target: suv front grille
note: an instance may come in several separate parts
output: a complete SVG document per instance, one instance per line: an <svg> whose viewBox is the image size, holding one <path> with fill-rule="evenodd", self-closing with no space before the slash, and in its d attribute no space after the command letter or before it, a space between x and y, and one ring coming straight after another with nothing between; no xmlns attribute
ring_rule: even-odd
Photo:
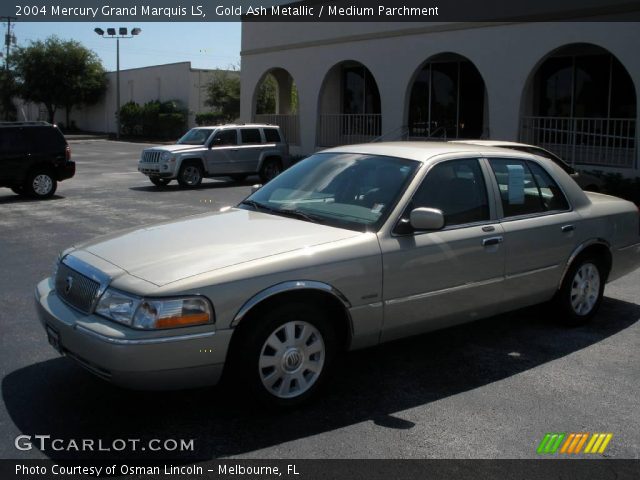
<svg viewBox="0 0 640 480"><path fill-rule="evenodd" d="M145 163L159 163L162 152L158 151L145 151L144 153L143 151L142 162Z"/></svg>
<svg viewBox="0 0 640 480"><path fill-rule="evenodd" d="M86 313L90 313L97 294L100 287L99 283L89 278L70 268L60 261L55 280L55 289L59 297L68 304Z"/></svg>

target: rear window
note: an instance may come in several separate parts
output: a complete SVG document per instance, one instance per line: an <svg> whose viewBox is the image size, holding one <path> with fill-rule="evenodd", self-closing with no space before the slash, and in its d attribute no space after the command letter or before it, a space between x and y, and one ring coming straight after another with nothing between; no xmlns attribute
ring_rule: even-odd
<svg viewBox="0 0 640 480"><path fill-rule="evenodd" d="M262 131L264 131L266 142L271 143L275 142L279 142L281 141L280 136L278 129L272 128L266 128Z"/></svg>
<svg viewBox="0 0 640 480"><path fill-rule="evenodd" d="M259 129L241 129L241 138L243 144L258 144L262 143L262 141Z"/></svg>

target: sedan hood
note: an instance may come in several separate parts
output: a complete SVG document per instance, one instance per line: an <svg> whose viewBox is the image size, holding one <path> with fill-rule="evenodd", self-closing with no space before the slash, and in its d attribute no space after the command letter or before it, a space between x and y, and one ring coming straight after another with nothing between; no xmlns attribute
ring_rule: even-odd
<svg viewBox="0 0 640 480"><path fill-rule="evenodd" d="M359 232L331 227L291 218L234 208L227 211L189 217L185 219L146 227L104 237L77 247L112 264L141 279L160 286L192 276L247 262L304 248L358 236Z"/></svg>

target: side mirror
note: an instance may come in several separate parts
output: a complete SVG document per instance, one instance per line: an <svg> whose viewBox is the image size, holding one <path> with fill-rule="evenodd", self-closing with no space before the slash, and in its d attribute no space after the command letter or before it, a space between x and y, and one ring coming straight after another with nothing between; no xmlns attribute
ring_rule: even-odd
<svg viewBox="0 0 640 480"><path fill-rule="evenodd" d="M410 224L414 230L438 230L444 227L445 222L443 213L440 209L420 207L412 210L410 214Z"/></svg>
<svg viewBox="0 0 640 480"><path fill-rule="evenodd" d="M259 190L264 185L260 184L253 184L251 188L251 194L252 194Z"/></svg>

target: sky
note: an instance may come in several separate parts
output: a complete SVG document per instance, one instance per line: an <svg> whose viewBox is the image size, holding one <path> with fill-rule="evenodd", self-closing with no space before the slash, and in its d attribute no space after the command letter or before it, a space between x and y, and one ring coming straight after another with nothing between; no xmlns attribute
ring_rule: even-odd
<svg viewBox="0 0 640 480"><path fill-rule="evenodd" d="M93 30L98 26L104 30L109 27L126 27L130 30L135 27L142 28L140 36L120 41L120 68L124 69L185 61L191 61L194 68L227 68L240 63L241 22L184 22L160 23L142 22L137 24L129 23L120 23L116 25L96 23L62 22L57 23L41 22L18 22L12 28L19 46L26 46L30 41L41 40L56 34L59 38L76 40L95 52L101 59L105 68L109 71L116 69L116 40L100 38ZM0 31L3 39L7 24L2 23Z"/></svg>

